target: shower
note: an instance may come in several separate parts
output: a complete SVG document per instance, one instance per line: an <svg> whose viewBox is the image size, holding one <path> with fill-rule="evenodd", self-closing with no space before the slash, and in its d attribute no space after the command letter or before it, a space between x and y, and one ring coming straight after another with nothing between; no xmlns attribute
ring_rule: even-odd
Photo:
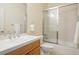
<svg viewBox="0 0 79 59"><path fill-rule="evenodd" d="M43 13L44 18L43 25L43 33L44 39L43 37L44 42L48 42L49 43L61 45L71 47L75 48L74 47L74 40L75 32L76 24L78 20L77 21L78 9L77 11L78 7L77 8L78 4L74 3L76 4L70 4L62 6L55 7L44 10Z"/></svg>
<svg viewBox="0 0 79 59"><path fill-rule="evenodd" d="M58 8L53 8L55 9L45 10L44 13L44 37L45 41L56 43L58 43L57 40L58 40L57 35L58 37Z"/></svg>

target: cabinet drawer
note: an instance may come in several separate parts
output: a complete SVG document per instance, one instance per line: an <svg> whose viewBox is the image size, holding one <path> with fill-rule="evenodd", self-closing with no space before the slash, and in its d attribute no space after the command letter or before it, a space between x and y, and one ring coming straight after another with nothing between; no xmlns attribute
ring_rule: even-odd
<svg viewBox="0 0 79 59"><path fill-rule="evenodd" d="M30 55L40 55L40 47L38 47L36 48L27 54Z"/></svg>
<svg viewBox="0 0 79 59"><path fill-rule="evenodd" d="M40 40L36 40L38 41L35 41L31 43L29 43L29 44L17 49L6 54L9 55L25 55L26 54L30 51L36 48L36 47L40 47Z"/></svg>

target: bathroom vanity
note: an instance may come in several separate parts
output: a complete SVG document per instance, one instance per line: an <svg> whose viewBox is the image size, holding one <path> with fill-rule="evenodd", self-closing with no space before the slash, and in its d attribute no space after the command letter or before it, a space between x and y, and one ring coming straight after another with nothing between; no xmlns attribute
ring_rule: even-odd
<svg viewBox="0 0 79 59"><path fill-rule="evenodd" d="M0 54L3 55L3 54L8 55L39 55L40 53L40 36L35 36L23 34L24 35L22 35L19 37L15 39L10 39L0 40Z"/></svg>
<svg viewBox="0 0 79 59"><path fill-rule="evenodd" d="M30 43L25 45L25 46L22 47L8 53L6 54L9 55L39 55L40 53L40 40L36 40L36 41Z"/></svg>
<svg viewBox="0 0 79 59"><path fill-rule="evenodd" d="M0 55L29 55L27 54L33 55L40 54L40 40L38 36L29 35L27 34L22 34L24 33L28 33L27 28L28 28L27 23L27 14L28 14L26 10L29 10L26 8L27 4L25 3L19 3L21 4L15 3L17 4L0 4L0 6L3 6L1 7L0 8ZM29 29L30 31L30 28L32 33L36 28L33 27L36 25L32 24L31 24ZM34 8L37 10L38 10L38 8ZM39 18L40 20L40 17L38 14ZM29 3L28 6L29 8ZM29 14L28 16L30 16Z"/></svg>

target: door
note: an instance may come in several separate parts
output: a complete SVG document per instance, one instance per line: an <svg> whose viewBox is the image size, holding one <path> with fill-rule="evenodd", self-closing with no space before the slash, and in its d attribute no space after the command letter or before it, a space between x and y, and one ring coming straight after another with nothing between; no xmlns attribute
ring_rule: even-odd
<svg viewBox="0 0 79 59"><path fill-rule="evenodd" d="M44 12L44 41L55 43L57 43L57 39L58 27L58 9L56 8L52 9L46 10Z"/></svg>
<svg viewBox="0 0 79 59"><path fill-rule="evenodd" d="M58 39L59 44L71 47L74 47L74 41L73 43L74 39L74 36L76 24L77 18L77 4L71 4L73 5L64 6L59 8L59 41Z"/></svg>

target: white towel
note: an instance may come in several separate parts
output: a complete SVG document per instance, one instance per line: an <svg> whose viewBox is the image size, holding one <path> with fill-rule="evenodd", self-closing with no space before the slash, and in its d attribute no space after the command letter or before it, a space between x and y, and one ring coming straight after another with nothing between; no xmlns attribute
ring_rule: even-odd
<svg viewBox="0 0 79 59"><path fill-rule="evenodd" d="M76 25L76 29L74 39L74 44L75 48L78 48L79 46L78 47L79 43L79 20Z"/></svg>
<svg viewBox="0 0 79 59"><path fill-rule="evenodd" d="M14 30L16 33L17 34L21 33L20 32L20 24L14 24Z"/></svg>
<svg viewBox="0 0 79 59"><path fill-rule="evenodd" d="M4 25L0 25L0 31L4 31Z"/></svg>

